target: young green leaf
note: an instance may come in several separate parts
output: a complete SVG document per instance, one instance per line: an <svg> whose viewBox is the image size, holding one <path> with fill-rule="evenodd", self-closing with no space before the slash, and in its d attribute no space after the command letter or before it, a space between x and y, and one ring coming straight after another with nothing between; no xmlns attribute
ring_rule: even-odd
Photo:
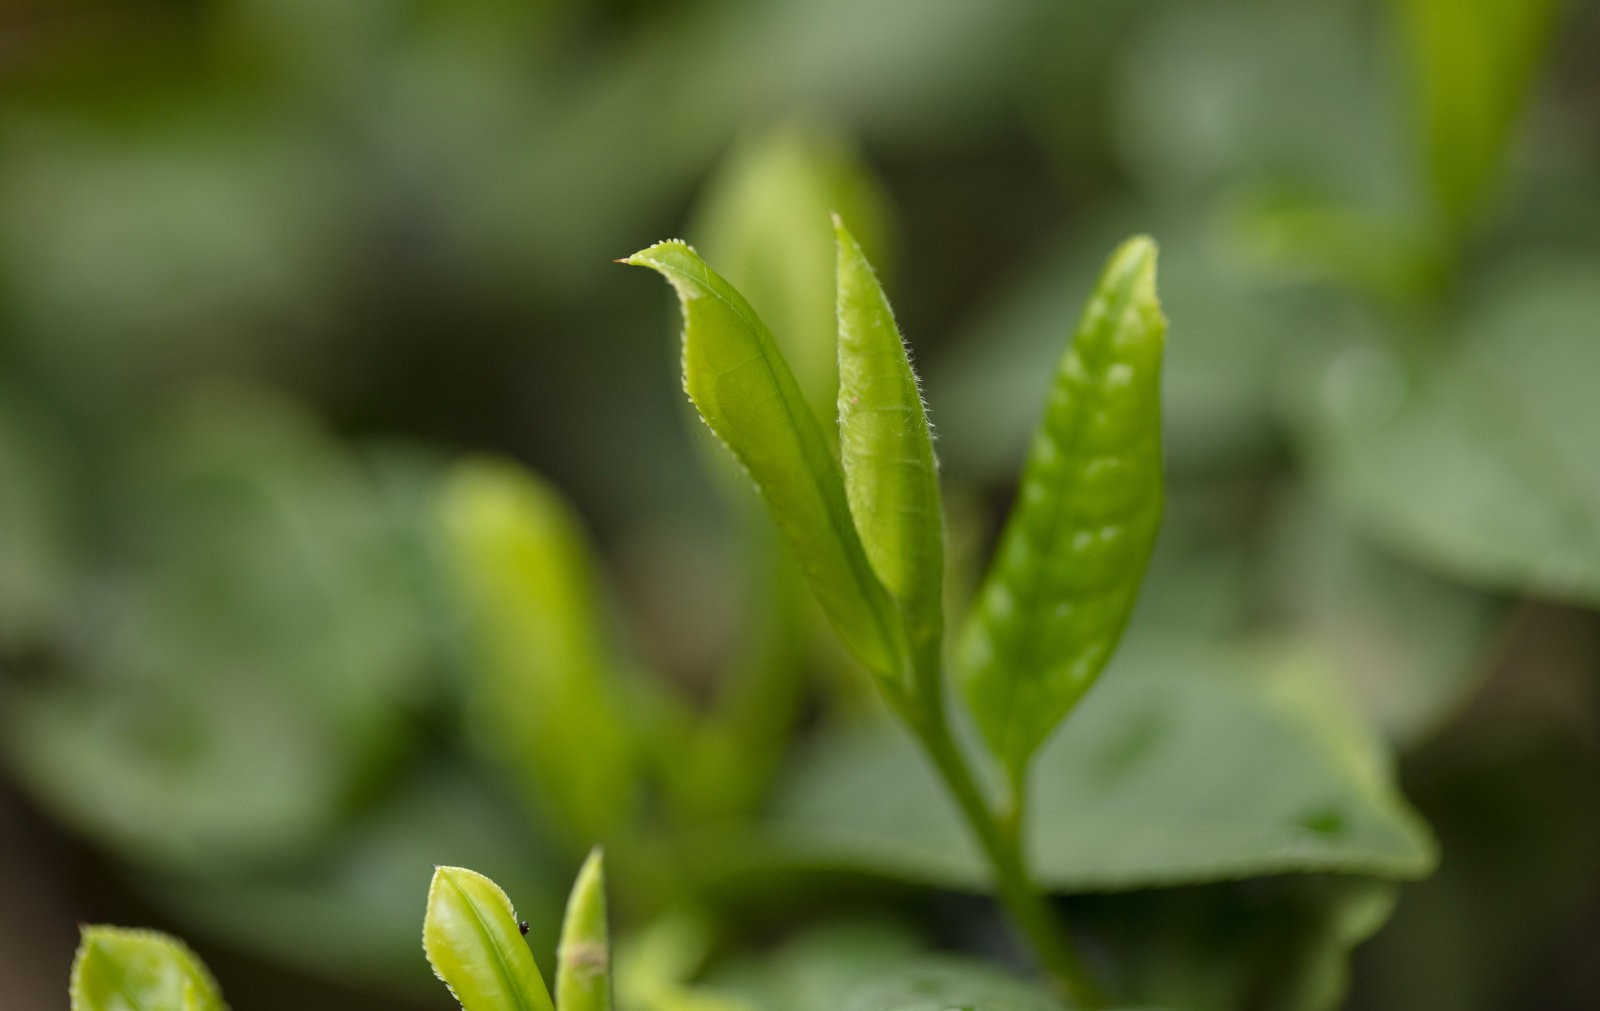
<svg viewBox="0 0 1600 1011"><path fill-rule="evenodd" d="M612 836L630 814L632 745L616 690L615 667L605 648L595 567L577 517L554 489L513 463L479 460L457 466L442 493L442 525L472 644L471 720L475 738L513 769L540 806L553 808L575 835L588 840Z"/></svg>
<svg viewBox="0 0 1600 1011"><path fill-rule="evenodd" d="M197 956L177 939L155 931L104 926L85 926L72 967L69 987L71 1011L226 1011L217 985Z"/></svg>
<svg viewBox="0 0 1600 1011"><path fill-rule="evenodd" d="M841 454L848 500L863 546L879 579L898 604L920 670L937 676L942 630L943 531L939 482L930 429L916 378L884 292L857 242L835 215L839 385L838 404ZM918 687L925 692L939 692L938 682Z"/></svg>
<svg viewBox="0 0 1600 1011"><path fill-rule="evenodd" d="M447 986L464 1011L553 1011L552 1003L534 959L523 937L510 899L492 880L478 873L459 867L437 867L430 886L423 932L423 947L434 972Z"/></svg>
<svg viewBox="0 0 1600 1011"><path fill-rule="evenodd" d="M674 240L655 244L621 262L658 270L676 289L684 316L683 367L685 388L707 425L727 444L761 491L821 606L851 652L887 685L892 697L905 692L906 648L893 605L873 571L856 532L838 462L769 331L737 290L713 272L686 243Z"/></svg>
<svg viewBox="0 0 1600 1011"><path fill-rule="evenodd" d="M820 420L832 415L837 394L834 287L835 241L827 219L833 210L842 213L875 263L885 263L889 222L887 202L878 183L849 142L822 125L797 119L756 133L738 143L718 170L690 224L689 239L757 311L770 328L807 401Z"/></svg>
<svg viewBox="0 0 1600 1011"><path fill-rule="evenodd" d="M1160 370L1166 325L1155 294L1156 245L1146 236L1126 240L1112 255L1059 366L1043 421L1036 433L1015 506L959 647L959 676L969 705L988 744L1017 783L1034 752L1094 681L1110 657L1130 613L1155 538L1162 507L1160 428Z"/></svg>
<svg viewBox="0 0 1600 1011"><path fill-rule="evenodd" d="M556 990L557 1005L563 1011L610 1011L612 1004L611 962L602 851L597 848L591 852L578 873L567 906L559 945Z"/></svg>

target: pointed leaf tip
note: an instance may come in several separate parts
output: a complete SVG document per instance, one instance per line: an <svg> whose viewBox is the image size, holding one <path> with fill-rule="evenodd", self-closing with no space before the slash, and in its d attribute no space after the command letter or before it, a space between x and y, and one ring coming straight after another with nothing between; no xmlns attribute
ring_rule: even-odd
<svg viewBox="0 0 1600 1011"><path fill-rule="evenodd" d="M957 672L969 705L989 745L1017 781L1032 755L1095 681L1117 645L1138 592L1159 525L1162 508L1160 374L1167 325L1156 295L1156 243L1145 235L1125 240L1111 255L1060 363L1022 478L1018 498L961 641Z"/></svg>
<svg viewBox="0 0 1600 1011"><path fill-rule="evenodd" d="M465 1011L555 1011L533 956L522 936L510 898L491 879L465 868L442 866L436 869L429 888L422 943L429 963Z"/></svg>
<svg viewBox="0 0 1600 1011"><path fill-rule="evenodd" d="M602 850L597 846L588 856L577 875L567 906L558 951L557 1004L561 1011L610 1011L612 1003L611 959Z"/></svg>
<svg viewBox="0 0 1600 1011"><path fill-rule="evenodd" d="M756 483L813 592L845 644L868 669L898 691L905 667L905 640L892 604L866 558L850 512L840 465L772 334L740 293L702 261L687 244L672 239L636 253L629 261L658 270L677 291L683 316L682 357L684 387L704 422L724 443Z"/></svg>
<svg viewBox="0 0 1600 1011"><path fill-rule="evenodd" d="M931 431L918 382L888 300L871 265L838 214L833 216L836 245L836 298L840 449L848 500L857 531L876 575L894 600L908 640L918 658L917 670L925 682L914 686L920 698L928 699L941 690L938 679L942 633L943 521L938 472Z"/></svg>

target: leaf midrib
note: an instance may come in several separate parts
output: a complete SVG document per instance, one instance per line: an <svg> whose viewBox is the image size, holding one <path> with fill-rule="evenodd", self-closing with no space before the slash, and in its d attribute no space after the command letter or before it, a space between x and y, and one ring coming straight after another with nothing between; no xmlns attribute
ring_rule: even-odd
<svg viewBox="0 0 1600 1011"><path fill-rule="evenodd" d="M480 936L492 954L506 989L510 994L519 1011L533 1011L525 999L489 927L472 896L455 881L448 876L444 879L463 901L471 914Z"/></svg>

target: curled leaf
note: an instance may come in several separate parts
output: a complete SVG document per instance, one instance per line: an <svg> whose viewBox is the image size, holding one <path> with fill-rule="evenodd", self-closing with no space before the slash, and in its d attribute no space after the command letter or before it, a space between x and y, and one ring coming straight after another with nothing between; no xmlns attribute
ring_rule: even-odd
<svg viewBox="0 0 1600 1011"><path fill-rule="evenodd" d="M748 301L770 328L807 401L819 420L831 416L837 394L834 297L835 239L827 218L832 211L841 212L875 263L885 264L890 213L881 187L847 139L821 124L796 119L758 132L738 142L713 179L689 229L696 247Z"/></svg>
<svg viewBox="0 0 1600 1011"><path fill-rule="evenodd" d="M1126 240L1113 254L1085 310L1071 345L1063 356L1023 474L1018 498L960 644L958 675L980 730L1015 782L1019 780L1031 756L1089 688L1111 656L1133 606L1156 535L1162 509L1160 374L1166 325L1155 294L1156 246L1147 236Z"/></svg>
<svg viewBox="0 0 1600 1011"><path fill-rule="evenodd" d="M917 669L937 674L942 625L943 533L939 482L930 429L917 381L887 299L861 248L835 215L839 385L838 404L841 456L848 500L861 541L876 574L899 607L910 643L920 661ZM938 683L918 687L925 691L939 691Z"/></svg>
<svg viewBox="0 0 1600 1011"><path fill-rule="evenodd" d="M652 245L621 262L657 270L674 286L684 315L683 368L685 389L709 428L720 437L754 479L821 606L851 652L895 693L905 691L906 647L892 603L874 573L857 535L837 460L769 331L742 296L710 269L686 243L674 240Z"/></svg>
<svg viewBox="0 0 1600 1011"><path fill-rule="evenodd" d="M423 932L423 948L435 973L447 986L464 1011L553 1011L551 1000L529 947L523 938L511 901L492 880L471 870L449 866L437 868L429 888Z"/></svg>

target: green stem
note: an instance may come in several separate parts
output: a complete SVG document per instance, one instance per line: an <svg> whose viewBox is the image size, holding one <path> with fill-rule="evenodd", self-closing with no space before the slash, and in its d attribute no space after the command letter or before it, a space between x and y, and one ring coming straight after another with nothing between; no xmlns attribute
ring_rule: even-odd
<svg viewBox="0 0 1600 1011"><path fill-rule="evenodd" d="M1103 1006L1103 999L1053 909L1031 879L1023 852L1023 816L1022 791L1014 786L1006 810L998 816L986 800L952 735L942 704L927 719L912 721L916 734L952 792L990 862L1000 900L1030 944L1043 970L1050 976L1063 997L1078 1008L1091 1009Z"/></svg>

